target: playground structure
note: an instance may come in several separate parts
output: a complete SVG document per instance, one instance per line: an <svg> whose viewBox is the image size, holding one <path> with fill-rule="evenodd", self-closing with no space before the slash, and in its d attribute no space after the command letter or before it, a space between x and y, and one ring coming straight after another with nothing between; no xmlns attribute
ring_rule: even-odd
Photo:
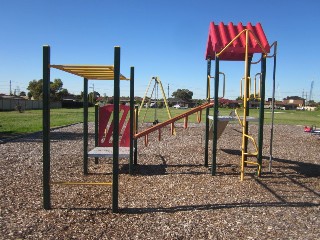
<svg viewBox="0 0 320 240"><path fill-rule="evenodd" d="M244 61L245 64L244 75L241 80L241 96L243 99L243 118L237 117L242 129L241 164L241 181L244 177L244 167L248 164L252 164L257 166L257 174L259 177L261 173L262 157L263 136L264 114L265 90L266 68L266 59L269 57L274 57L273 84L275 80L276 52L276 41L271 47L269 44L260 23L253 27L249 22L246 27L240 23L235 27L232 22L225 26L222 22L217 26L212 21L210 24L206 51L207 69L207 101L210 102L210 79L214 78L214 103L219 103L219 89L220 61ZM250 65L261 62L261 72L255 75L260 76L259 93L256 93L256 78L255 83L254 97L260 100L258 145L253 137L248 134L249 121L253 120L249 114L249 107L248 103L250 96L251 81L250 74ZM213 122L212 159L211 172L214 176L216 172L216 157L218 133L218 127L219 121L229 121L231 117L219 117L218 112L219 104L214 104ZM206 120L205 153L205 165L208 166L209 123L209 109L207 109L206 116L208 116ZM256 52L261 54L260 60L256 62L252 62L253 56ZM215 73L213 77L211 75L211 61L215 59ZM248 140L250 140L255 148L254 151L249 152L248 147ZM267 56L272 46L274 46L274 53L272 56ZM274 104L274 91L273 89L272 112L272 120L273 118ZM256 157L258 162L249 161L247 157ZM272 156L272 137L271 136L270 147L270 156ZM271 135L273 135L273 120L272 121ZM242 92L242 82L245 85Z"/></svg>
<svg viewBox="0 0 320 240"><path fill-rule="evenodd" d="M206 103L188 111L180 115L158 124L144 131L138 133L138 108L134 109L134 66L130 70L130 79L120 74L120 47L115 47L114 54L114 66L88 65L54 65L50 64L50 46L43 46L43 147L43 201L44 209L51 209L51 185L55 184L64 186L83 185L88 185L92 186L97 185L112 186L112 210L114 213L118 212L118 189L119 167L119 158L125 158L129 157L129 173L132 173L133 166L137 164L137 140L141 137L145 137L146 145L148 141L148 134L157 130L159 131L159 140L161 137L161 128L170 124L172 135L174 132L174 122L184 118L185 122L184 126L187 127L188 119L189 115L199 112L197 121L201 121L201 111L206 108L211 107L212 103ZM112 182L57 182L51 181L50 162L50 102L49 98L50 94L50 68L55 68L78 76L83 77L84 87L84 95L88 96L88 80L114 80L114 104L103 107L96 111L95 118L95 148L88 152L88 99L84 97L83 132L83 171L84 175L88 175L88 157L95 157L95 163L98 163L98 157L108 157L112 158L113 165L112 176ZM120 80L130 80L130 106L120 106ZM130 117L127 119L128 112L130 112ZM120 111L122 113L120 119ZM121 131L123 133L120 138ZM110 120L112 115L112 122Z"/></svg>
<svg viewBox="0 0 320 240"><path fill-rule="evenodd" d="M119 163L119 157L123 154L120 150L119 145L119 118L120 106L119 102L120 94L120 80L130 80L130 121L129 119L130 128L125 131L127 135L129 130L130 139L133 139L133 123L134 103L133 99L134 85L134 67L130 67L130 79L128 79L120 73L120 47L114 47L114 65L50 65L50 46L43 46L43 203L44 209L51 209L51 185L55 184L67 186L78 185L99 185L112 186L112 212L118 212L118 185ZM50 98L50 68L55 68L78 76L83 77L84 95L88 96L88 80L114 80L114 104L111 109L109 106L101 115L105 114L110 117L112 112L113 119L111 124L114 130L108 132L104 142L100 137L100 143L106 147L96 149L96 152L91 153L93 157L102 156L112 156L113 160L113 175L112 182L52 182L50 176ZM88 150L88 99L84 97L83 129L83 171L85 175L88 174L88 159L89 155ZM125 141L126 148L124 150L129 149L130 162L133 158L133 141ZM112 134L112 142L110 145L110 134ZM128 156L127 151L123 156ZM123 121L123 116L120 121Z"/></svg>
<svg viewBox="0 0 320 240"><path fill-rule="evenodd" d="M216 155L218 135L222 134L223 129L218 128L219 121L237 119L242 127L242 147L241 170L241 180L243 180L245 164L253 164L258 166L257 174L261 175L263 129L266 63L266 57L276 57L276 43L274 44L275 52L273 56L268 56L271 47L267 41L260 24L254 27L249 24L245 29L240 23L238 27L239 33L234 32L236 28L231 24L228 25L229 34L223 33L227 27L220 22L219 28L211 22L206 55L207 63L207 102L172 118L168 110L169 119L138 133L138 108L134 106L134 67L131 66L129 79L120 74L120 47L115 47L114 54L114 66L88 65L50 65L50 46L43 46L43 178L43 201L45 209L51 209L51 198L50 185L54 184L65 185L112 185L112 212L118 212L118 192L119 158L129 158L129 173L131 174L137 162L138 149L137 144L138 139L144 137L145 145L148 146L148 134L158 131L159 140L161 140L161 129L166 126L171 125L171 134L174 134L174 122L184 118L184 127L188 128L188 116L197 113L197 121L201 122L201 112L206 109L205 152L205 166L208 166L209 126L209 119L213 120L212 129L213 133L212 140L213 145L211 171L214 176L216 171ZM112 182L52 182L50 176L50 68L55 68L84 78L84 96L88 96L88 80L114 80L114 104L100 108L96 107L95 138L95 148L88 152L88 99L84 97L84 115L83 126L84 131L83 144L83 173L88 175L88 157L95 157L98 164L98 157L112 157L113 163ZM218 104L219 75L223 75L224 79L223 83L225 92L225 74L219 71L219 60L245 61L245 66L243 99L244 107L243 117L235 116L222 117L218 115ZM250 120L248 104L250 93L250 67L254 53L261 53L261 66L259 94L254 93L261 100L259 122L259 139L257 145L252 136L248 136L248 124ZM120 106L119 102L120 94L120 80L130 80L130 106ZM210 93L210 81L214 77L214 102L211 102ZM248 142L250 138L257 151L248 153ZM211 60L215 60L215 76L211 77ZM209 109L214 106L214 115L209 117ZM248 161L247 157L257 157L257 162ZM272 156L272 147L270 147L270 156ZM157 78L153 78L156 82L160 83ZM229 42L227 36L232 37ZM275 78L275 66L274 68L274 80ZM130 117L126 118L129 112ZM147 92L150 86L150 81Z"/></svg>

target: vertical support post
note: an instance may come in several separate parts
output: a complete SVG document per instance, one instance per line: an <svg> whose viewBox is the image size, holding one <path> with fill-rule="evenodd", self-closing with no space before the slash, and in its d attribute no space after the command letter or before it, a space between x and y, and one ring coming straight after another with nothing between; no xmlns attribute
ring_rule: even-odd
<svg viewBox="0 0 320 240"><path fill-rule="evenodd" d="M97 104L99 103L95 104L95 147L98 147L99 145L99 104ZM98 164L99 162L99 158L97 157L95 157L95 164Z"/></svg>
<svg viewBox="0 0 320 240"><path fill-rule="evenodd" d="M83 101L83 171L85 175L88 174L88 79L86 78L84 78L84 82Z"/></svg>
<svg viewBox="0 0 320 240"><path fill-rule="evenodd" d="M134 67L131 67L130 70L130 149L129 168L129 174L132 174L133 170L134 154L134 141L133 137L134 133L134 111Z"/></svg>
<svg viewBox="0 0 320 240"><path fill-rule="evenodd" d="M138 151L137 145L138 139L134 139L134 165L137 165L137 161ZM138 106L135 106L135 125L134 134L137 134L138 132Z"/></svg>
<svg viewBox="0 0 320 240"><path fill-rule="evenodd" d="M261 62L261 74L262 72L261 80L260 95L261 99L259 113L259 123L258 142L258 155L257 160L259 165L261 166L262 164L262 157L263 141L263 137L264 117L264 111L265 93L265 89L266 69L266 58L265 54L263 54ZM257 175L260 176L261 175L261 171L258 170L261 169L262 168L258 168L258 169Z"/></svg>
<svg viewBox="0 0 320 240"><path fill-rule="evenodd" d="M215 63L215 76L214 80L215 84L214 91L214 106L213 125L213 139L212 156L212 160L211 173L213 177L216 173L216 161L217 141L217 137L218 119L218 115L219 101L218 97L219 89L219 58L220 57L216 56Z"/></svg>
<svg viewBox="0 0 320 240"><path fill-rule="evenodd" d="M43 207L47 210L51 209L51 205L50 176L50 99L49 101L50 93L50 46L43 46Z"/></svg>
<svg viewBox="0 0 320 240"><path fill-rule="evenodd" d="M274 125L274 112L275 94L275 90L276 72L276 64L277 46L277 42L275 42L274 49L274 56L273 75L273 80L272 97L272 114L271 121L270 138L270 150L269 167L269 172L271 172L272 168L273 149L273 143Z"/></svg>
<svg viewBox="0 0 320 240"><path fill-rule="evenodd" d="M246 101L245 115L248 116L249 116L250 112L249 104L250 94L250 82L251 66L252 58L250 57L248 57L246 61L247 61L246 68L247 68L245 76L246 86L245 85L245 90L247 93L247 98L243 100ZM245 126L244 131L245 134L248 135L249 123L247 120L243 122ZM248 139L249 138L245 137L244 142L244 151L247 152L248 152ZM247 155L245 155L244 158L245 161L247 161ZM245 164L244 162L244 166L247 166L246 162Z"/></svg>
<svg viewBox="0 0 320 240"><path fill-rule="evenodd" d="M114 103L113 120L114 124L113 135L113 173L112 196L112 209L113 213L117 213L118 211L118 182L119 168L118 170L119 162L119 112L120 84L120 48L121 47L117 46L114 49Z"/></svg>
<svg viewBox="0 0 320 240"><path fill-rule="evenodd" d="M204 166L208 167L209 149L209 118L208 118L210 110L208 109L210 108L206 108L206 112L205 129L205 147ZM207 74L206 78L207 82L207 89L206 94L207 102L210 103L210 80L209 76L211 75L211 60L209 57L207 60Z"/></svg>
<svg viewBox="0 0 320 240"><path fill-rule="evenodd" d="M247 154L248 139L247 134L248 136L248 125L247 116L249 115L249 111L248 100L250 96L249 92L250 86L250 72L251 58L249 58L248 51L249 37L249 33L250 32L246 31L246 35L245 56L245 64L244 85L244 96L243 105L244 109L243 114L242 138L241 157L241 163L240 178L242 182L244 178L244 168L246 163L247 157L246 152Z"/></svg>

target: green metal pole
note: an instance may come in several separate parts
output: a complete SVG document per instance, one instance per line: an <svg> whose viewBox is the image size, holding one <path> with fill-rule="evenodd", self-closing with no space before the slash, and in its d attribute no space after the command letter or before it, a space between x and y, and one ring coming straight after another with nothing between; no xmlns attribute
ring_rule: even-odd
<svg viewBox="0 0 320 240"><path fill-rule="evenodd" d="M130 70L130 149L129 168L129 174L132 174L133 170L134 147L134 141L133 137L134 133L134 67L131 67Z"/></svg>
<svg viewBox="0 0 320 240"><path fill-rule="evenodd" d="M120 48L121 47L117 46L114 49L114 102L113 121L114 125L113 134L113 169L112 202L112 209L113 213L117 213L118 211L118 182L119 168L118 170L119 162L119 106L120 100L119 102L120 94Z"/></svg>
<svg viewBox="0 0 320 240"><path fill-rule="evenodd" d="M209 113L209 108L206 108L206 112L205 127L205 147L204 166L208 167L209 149L209 117L208 119ZM210 89L208 77L209 76L211 75L211 58L207 59L207 77L206 75L207 89L206 96L208 104L210 102L209 93Z"/></svg>
<svg viewBox="0 0 320 240"><path fill-rule="evenodd" d="M269 166L269 172L273 171L272 170L272 166L273 150L273 144L274 126L274 110L275 96L275 92L276 74L276 64L277 46L277 42L275 42L274 49L274 57L273 74L273 79L272 86L273 84L272 93L272 112L271 121L270 138L270 149Z"/></svg>
<svg viewBox="0 0 320 240"><path fill-rule="evenodd" d="M216 57L215 62L215 76L214 80L215 84L214 91L214 103L213 128L213 139L212 156L212 160L211 173L213 177L216 173L216 161L217 141L217 136L218 118L219 100L218 101L219 83L219 57Z"/></svg>
<svg viewBox="0 0 320 240"><path fill-rule="evenodd" d="M43 46L43 207L47 210L51 209L51 201L50 180L50 99L49 101L50 93L50 46Z"/></svg>
<svg viewBox="0 0 320 240"><path fill-rule="evenodd" d="M84 82L83 101L83 170L85 175L88 174L88 79L84 78Z"/></svg>
<svg viewBox="0 0 320 240"><path fill-rule="evenodd" d="M99 104L95 104L95 147L98 147L99 145L99 134L98 136L99 132ZM99 158L97 157L95 157L95 164L98 164L99 162Z"/></svg>
<svg viewBox="0 0 320 240"><path fill-rule="evenodd" d="M260 95L261 99L259 113L259 123L258 142L258 159L257 157L258 162L260 165L261 167L262 161L262 157L263 141L263 137L264 117L264 111L265 93L265 89L266 69L266 56L263 56L261 62L261 74L262 72L261 80ZM262 172L258 172L259 177L261 173Z"/></svg>
<svg viewBox="0 0 320 240"><path fill-rule="evenodd" d="M138 151L137 145L138 139L134 139L134 165L137 165L137 161ZM135 133L138 133L138 106L135 106L135 123L136 121L135 128Z"/></svg>
<svg viewBox="0 0 320 240"><path fill-rule="evenodd" d="M249 75L245 76L245 80L246 79L251 76L250 75L251 66L252 58L250 57L248 58L247 73ZM244 144L244 152L248 153L248 139L246 136ZM249 122L247 121L243 124L245 124L245 134L248 135ZM248 99L244 99L244 101L247 101L246 107L247 105L246 112L246 116L249 116L249 108ZM245 90L248 94L250 91L250 84L247 84L247 89ZM245 154L244 159L246 161L247 161L247 157ZM247 166L246 162L244 165L245 166ZM250 96L247 97L250 98Z"/></svg>

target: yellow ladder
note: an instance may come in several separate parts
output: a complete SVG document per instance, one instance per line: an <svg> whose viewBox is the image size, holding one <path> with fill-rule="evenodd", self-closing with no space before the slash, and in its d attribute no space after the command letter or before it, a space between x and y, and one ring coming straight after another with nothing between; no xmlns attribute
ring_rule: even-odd
<svg viewBox="0 0 320 240"><path fill-rule="evenodd" d="M245 134L244 128L245 126L241 120L239 115L237 112L237 110L235 110L236 115L240 124L242 128L242 145L241 150L242 154L241 159L241 164L240 177L242 182L244 178L244 168L246 164L249 164L258 166L258 175L260 175L261 171L261 164L259 164L257 160L257 162L255 162L247 160L247 157L258 157L258 147L254 138L251 136L247 134ZM244 144L246 140L246 139L250 139L254 147L255 151L253 152L246 152L245 149Z"/></svg>

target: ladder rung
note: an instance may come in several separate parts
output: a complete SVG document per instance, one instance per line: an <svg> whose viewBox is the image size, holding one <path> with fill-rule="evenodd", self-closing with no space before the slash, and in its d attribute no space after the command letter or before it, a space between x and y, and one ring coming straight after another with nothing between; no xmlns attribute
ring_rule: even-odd
<svg viewBox="0 0 320 240"><path fill-rule="evenodd" d="M64 185L70 185L68 186L77 185L93 185L91 186L96 185L112 185L112 182L51 182L51 184Z"/></svg>
<svg viewBox="0 0 320 240"><path fill-rule="evenodd" d="M260 166L260 164L256 162L248 161L244 161L245 163L250 164L256 165Z"/></svg>
<svg viewBox="0 0 320 240"><path fill-rule="evenodd" d="M249 156L255 157L259 154L257 153L244 153L244 155Z"/></svg>

